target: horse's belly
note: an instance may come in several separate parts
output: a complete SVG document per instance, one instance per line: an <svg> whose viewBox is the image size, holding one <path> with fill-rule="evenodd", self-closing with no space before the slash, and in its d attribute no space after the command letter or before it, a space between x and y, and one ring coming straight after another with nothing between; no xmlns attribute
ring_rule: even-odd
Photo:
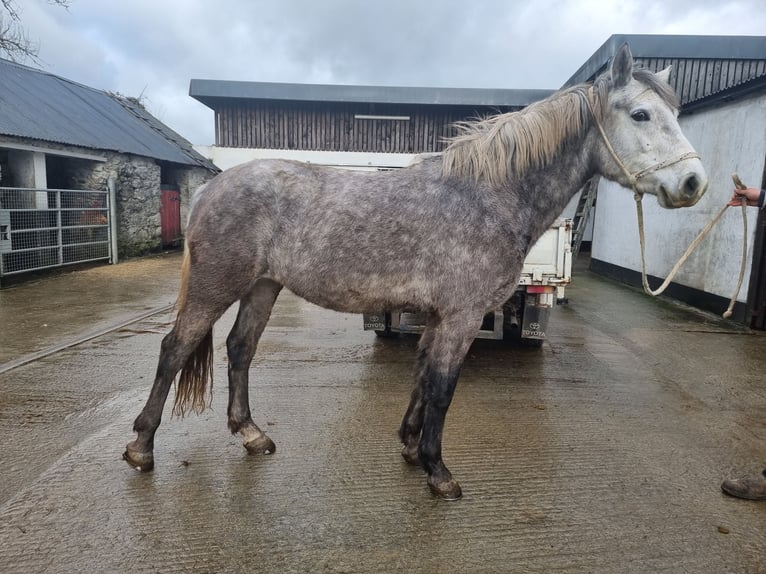
<svg viewBox="0 0 766 574"><path fill-rule="evenodd" d="M284 277L276 279L292 292L310 302L322 307L342 312L358 313L406 308L417 309L424 309L432 307L432 301L428 294L430 289L421 282L410 278L393 282L391 277L373 276L362 278L350 278L335 281L331 278L315 275L311 278L306 277L294 278Z"/></svg>

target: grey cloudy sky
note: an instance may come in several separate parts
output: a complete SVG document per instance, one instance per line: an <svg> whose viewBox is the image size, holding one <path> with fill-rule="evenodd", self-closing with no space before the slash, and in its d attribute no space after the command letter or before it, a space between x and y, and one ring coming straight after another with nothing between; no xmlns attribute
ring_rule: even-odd
<svg viewBox="0 0 766 574"><path fill-rule="evenodd" d="M498 88L558 88L613 34L667 34L766 35L766 11L761 0L395 0L72 0L69 11L49 4L44 0L21 0L20 16L31 40L39 42L41 66L44 70L96 88L142 98L152 113L195 144L213 143L213 112L187 95L191 78L279 82Z"/></svg>

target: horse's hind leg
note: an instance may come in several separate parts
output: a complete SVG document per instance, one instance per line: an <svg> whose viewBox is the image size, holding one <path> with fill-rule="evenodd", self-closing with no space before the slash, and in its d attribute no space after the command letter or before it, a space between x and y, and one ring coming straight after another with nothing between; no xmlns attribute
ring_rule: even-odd
<svg viewBox="0 0 766 574"><path fill-rule="evenodd" d="M220 267L218 259L193 257L193 245L187 245L183 263L178 302L178 312L172 331L163 339L154 383L146 403L133 425L138 438L128 444L123 457L130 465L140 470L150 470L154 464L153 451L155 433L160 424L163 409L176 374L181 371L178 383L174 411L183 415L188 407L196 411L204 410L206 390L212 382L212 361L213 351L212 326L228 307L250 289L251 275L236 273L237 269ZM226 277L228 281L221 281L220 277Z"/></svg>
<svg viewBox="0 0 766 574"><path fill-rule="evenodd" d="M276 450L272 440L253 422L249 406L248 391L248 371L259 340L268 321L273 307L282 285L268 279L260 279L249 293L240 300L240 307L235 324L227 339L229 391L228 424L232 434L241 433L244 446L251 454L271 454Z"/></svg>
<svg viewBox="0 0 766 574"><path fill-rule="evenodd" d="M144 408L134 422L134 430L137 434L137 438L128 444L123 457L130 465L140 470L152 470L154 461L153 456L154 436L160 424L162 413L168 394L176 375L187 362L194 351L202 346L212 348L212 326L228 305L204 304L190 300L179 312L172 331L163 338L154 384Z"/></svg>

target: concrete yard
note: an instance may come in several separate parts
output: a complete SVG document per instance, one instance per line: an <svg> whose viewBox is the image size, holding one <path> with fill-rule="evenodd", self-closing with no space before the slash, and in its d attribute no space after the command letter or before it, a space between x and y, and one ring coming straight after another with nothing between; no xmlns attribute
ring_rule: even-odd
<svg viewBox="0 0 766 574"><path fill-rule="evenodd" d="M251 370L252 415L276 442L273 456L250 457L226 427L227 382L224 340L235 314L230 310L216 328L216 365L213 409L181 420L170 416L171 397L156 440L154 472L140 474L120 460L134 420L149 393L162 336L168 331L172 315L168 310L48 355L39 352L99 331L174 301L181 257L169 255L41 278L0 290L0 437L0 571L10 573L139 572L311 572L766 573L766 503L733 499L719 491L722 478L766 467L766 338L732 323L593 276L580 261L568 292L570 305L554 309L548 340L541 349L515 348L494 340L474 342L445 425L444 459L463 489L463 499L448 503L431 497L422 472L402 462L396 431L408 402L416 338L384 340L362 330L361 317L322 310L286 293L281 294Z"/></svg>

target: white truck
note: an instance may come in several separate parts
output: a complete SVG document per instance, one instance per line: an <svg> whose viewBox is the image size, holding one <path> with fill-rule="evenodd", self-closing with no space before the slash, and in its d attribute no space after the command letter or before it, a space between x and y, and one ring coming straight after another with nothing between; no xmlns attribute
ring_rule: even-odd
<svg viewBox="0 0 766 574"><path fill-rule="evenodd" d="M541 346L546 337L550 312L555 302L561 304L565 302L565 287L571 280L572 258L571 244L572 234L572 219L562 219L556 220L531 249L525 260L520 281L513 295L503 306L485 317L478 337L490 339L509 339L526 346ZM391 310L387 310L376 314L367 314L363 316L365 330L373 330L382 337L394 336L398 333L420 333L423 329L423 314Z"/></svg>

